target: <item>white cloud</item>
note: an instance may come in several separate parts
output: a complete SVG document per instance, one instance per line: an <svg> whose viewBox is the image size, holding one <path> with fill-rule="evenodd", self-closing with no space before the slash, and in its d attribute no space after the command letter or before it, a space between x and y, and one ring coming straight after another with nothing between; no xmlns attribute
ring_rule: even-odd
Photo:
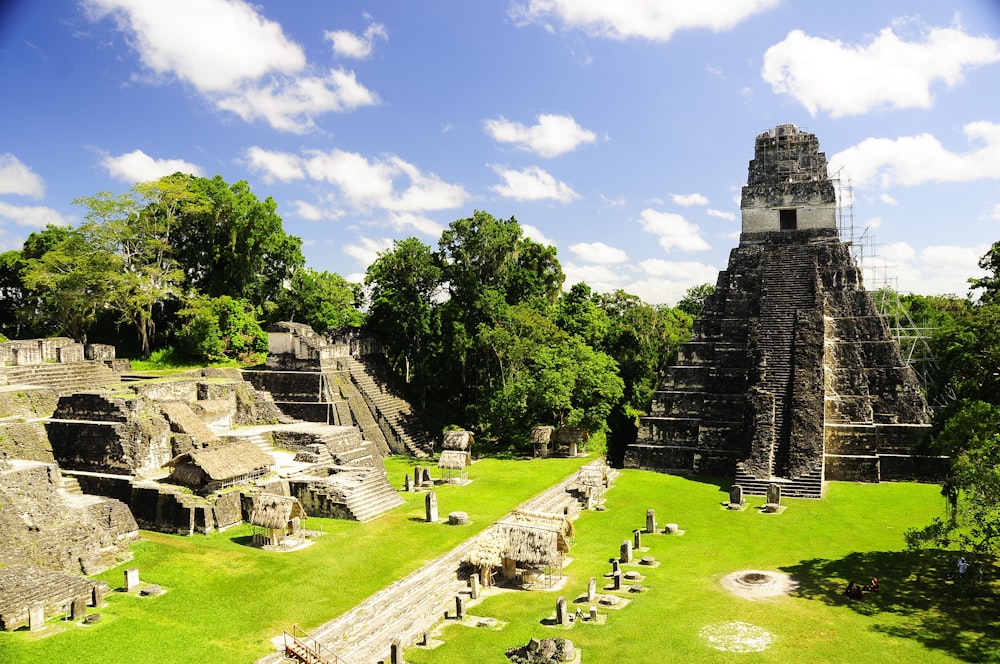
<svg viewBox="0 0 1000 664"><path fill-rule="evenodd" d="M574 150L584 144L596 142L596 136L594 132L585 129L578 125L572 116L564 115L543 114L538 116L538 123L530 127L520 123L510 121L502 117L495 120L487 120L483 123L487 132L497 142L514 144L517 148L535 153L546 158L554 157Z"/></svg>
<svg viewBox="0 0 1000 664"><path fill-rule="evenodd" d="M324 32L324 38L331 41L334 54L339 56L360 59L364 59L370 56L374 47L375 38L388 39L388 33L384 25L379 23L371 23L362 35L357 35L345 30L329 31Z"/></svg>
<svg viewBox="0 0 1000 664"><path fill-rule="evenodd" d="M64 216L52 208L41 206L19 206L0 201L0 221L13 223L17 225L38 228L42 228L50 224L59 226L71 224L72 219Z"/></svg>
<svg viewBox="0 0 1000 664"><path fill-rule="evenodd" d="M35 173L14 155L9 153L0 154L0 194L10 194L40 198L44 195L44 184L42 178Z"/></svg>
<svg viewBox="0 0 1000 664"><path fill-rule="evenodd" d="M388 155L379 160L370 160L361 154L335 150L328 152L308 151L303 155L269 151L255 147L246 152L252 169L264 173L265 180L289 180L305 178L334 185L339 191L346 203L357 210L383 209L395 213L415 213L425 211L457 208L463 205L469 196L462 186L445 182L434 174L424 174L415 166L395 155ZM426 221L419 224L428 228Z"/></svg>
<svg viewBox="0 0 1000 664"><path fill-rule="evenodd" d="M735 213L723 211L715 209L709 209L706 211L706 215L730 221L736 221L737 217Z"/></svg>
<svg viewBox="0 0 1000 664"><path fill-rule="evenodd" d="M571 29L581 29L592 35L620 40L634 37L657 41L668 41L677 30L707 28L717 32L730 28L749 17L779 4L780 0L745 0L739 3L728 0L701 0L697 3L686 0L631 0L627 2L609 2L605 0L526 0L511 6L510 15L515 21L522 24L538 23L554 30L548 21L554 20Z"/></svg>
<svg viewBox="0 0 1000 664"><path fill-rule="evenodd" d="M911 292L926 295L942 295L951 294L963 296L969 291L967 278L985 276L986 272L978 267L979 258L988 251L989 247L983 246L964 247L952 245L941 245L929 246L919 250L904 242L898 242L880 247L876 262L882 262L878 269L866 270L865 283L870 290L882 286L887 274L892 278L888 285L904 293Z"/></svg>
<svg viewBox="0 0 1000 664"><path fill-rule="evenodd" d="M562 265L566 278L564 284L571 286L584 281L594 290L598 292L606 292L621 288L623 283L627 280L628 276L625 272L607 265L597 264L588 264L582 265L569 261Z"/></svg>
<svg viewBox="0 0 1000 664"><path fill-rule="evenodd" d="M517 200L534 200L553 199L563 203L570 202L580 196L567 184L554 178L551 174L536 166L531 166L519 171L497 167L493 168L505 182L501 185L490 186L491 190L503 196Z"/></svg>
<svg viewBox="0 0 1000 664"><path fill-rule="evenodd" d="M299 217L307 221L321 221L331 218L327 210L314 204L305 201L297 200L292 203Z"/></svg>
<svg viewBox="0 0 1000 664"><path fill-rule="evenodd" d="M133 151L115 156L105 155L101 161L101 165L112 178L131 184L155 180L174 173L180 172L198 176L202 176L202 171L197 165L178 159L154 159L140 150Z"/></svg>
<svg viewBox="0 0 1000 664"><path fill-rule="evenodd" d="M943 146L937 138L929 134L901 137L896 139L878 138L867 138L857 145L836 154L830 159L830 171L843 167L849 172L856 186L877 186L885 188L895 184L909 186L933 182L969 181L988 178L1000 178L1000 125L985 121L966 124L963 131L970 141L977 141L986 145L976 150L964 153L951 152Z"/></svg>
<svg viewBox="0 0 1000 664"><path fill-rule="evenodd" d="M709 201L706 197L699 193L694 193L685 195L677 194L671 194L671 198L674 203L683 207L698 206L703 206L708 205Z"/></svg>
<svg viewBox="0 0 1000 664"><path fill-rule="evenodd" d="M389 250L393 247L393 240L387 238L377 239L373 239L362 236L358 238L358 243L348 244L343 247L343 253L353 258L366 269L370 265L377 259L379 253L385 252Z"/></svg>
<svg viewBox="0 0 1000 664"><path fill-rule="evenodd" d="M592 243L576 243L569 246L569 250L581 260L587 263L606 264L625 263L628 259L627 254L622 250L605 244L601 242L594 242Z"/></svg>
<svg viewBox="0 0 1000 664"><path fill-rule="evenodd" d="M288 182L304 178L305 174L300 157L289 153L269 151L257 146L252 146L246 150L245 155L250 169L263 174L264 182L270 184L277 181Z"/></svg>
<svg viewBox="0 0 1000 664"><path fill-rule="evenodd" d="M695 281L690 279L676 280L651 277L630 282L623 286L623 290L637 296L648 304L674 306L686 293L692 287L704 283L704 281Z"/></svg>
<svg viewBox="0 0 1000 664"><path fill-rule="evenodd" d="M193 86L203 93L215 93L236 90L245 82L256 80L268 74L297 72L307 65L302 47L286 38L280 25L262 16L254 6L240 0L172 0L168 2L150 2L146 0L85 0L84 6L96 20L110 14L121 31L129 34L131 46L136 50L145 66L158 74L171 74Z"/></svg>
<svg viewBox="0 0 1000 664"><path fill-rule="evenodd" d="M661 247L666 251L677 248L683 251L693 251L709 249L707 242L701 237L700 230L697 226L689 222L682 216L677 214L660 212L652 209L644 209L641 214L641 223L644 231L657 236Z"/></svg>
<svg viewBox="0 0 1000 664"><path fill-rule="evenodd" d="M355 72L332 68L324 77L304 76L296 78L275 78L259 85L247 85L237 93L216 98L216 105L221 109L231 111L247 122L263 119L269 123L274 129L296 133L305 133L315 127L314 116L328 112L341 112L379 103L379 97L357 81Z"/></svg>
<svg viewBox="0 0 1000 664"><path fill-rule="evenodd" d="M546 237L536 226L521 223L520 226L525 237L529 238L536 243L545 246L556 246L556 242Z"/></svg>
<svg viewBox="0 0 1000 664"><path fill-rule="evenodd" d="M431 219L421 215L403 212L405 213L393 213L389 216L388 223L395 230L399 232L406 232L406 230L411 228L418 232L438 239L445 228L441 224Z"/></svg>
<svg viewBox="0 0 1000 664"><path fill-rule="evenodd" d="M882 203L887 205L894 206L898 204L898 201L888 194L887 193L883 193L879 195L879 199Z"/></svg>
<svg viewBox="0 0 1000 664"><path fill-rule="evenodd" d="M219 109L234 113L247 122L262 119L278 130L302 133L315 127L314 116L331 111L346 111L379 102L377 96L358 82L353 72L333 68L324 75L311 74L303 48L285 36L281 25L262 16L255 6L241 0L173 0L169 2L150 2L146 0L84 0L84 6L94 20L111 16L147 69L160 76L173 77L190 85Z"/></svg>
<svg viewBox="0 0 1000 664"><path fill-rule="evenodd" d="M695 285L708 282L715 283L718 275L718 269L710 265L694 261L669 261L661 259L648 259L639 262L639 267L643 272L652 277L664 277L685 282L693 282Z"/></svg>
<svg viewBox="0 0 1000 664"><path fill-rule="evenodd" d="M996 203L994 207L990 216L991 219L995 220L1000 221L1000 203Z"/></svg>
<svg viewBox="0 0 1000 664"><path fill-rule="evenodd" d="M868 45L858 46L807 35L802 30L792 30L783 41L770 47L765 54L761 75L775 93L792 95L813 115L822 110L834 117L862 114L878 108L929 108L932 104L931 84L939 80L951 87L961 82L966 69L1000 60L1000 42L986 37L974 37L957 28L933 28L926 35L924 41L903 42L890 28L884 28Z"/></svg>

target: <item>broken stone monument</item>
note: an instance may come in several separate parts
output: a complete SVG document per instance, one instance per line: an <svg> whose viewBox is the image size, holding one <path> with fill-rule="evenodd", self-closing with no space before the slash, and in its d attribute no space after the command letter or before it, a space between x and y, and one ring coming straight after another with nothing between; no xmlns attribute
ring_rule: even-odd
<svg viewBox="0 0 1000 664"><path fill-rule="evenodd" d="M438 521L438 504L436 494L433 490L427 493L425 497L425 502L426 522L435 523Z"/></svg>

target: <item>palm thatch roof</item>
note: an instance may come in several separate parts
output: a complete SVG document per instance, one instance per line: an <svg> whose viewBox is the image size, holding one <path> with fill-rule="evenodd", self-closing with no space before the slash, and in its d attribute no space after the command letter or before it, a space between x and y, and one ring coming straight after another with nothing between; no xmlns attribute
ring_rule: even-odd
<svg viewBox="0 0 1000 664"><path fill-rule="evenodd" d="M478 535L472 547L462 560L467 563L479 567L493 567L501 565L506 547L506 543L500 532L495 528L491 528Z"/></svg>
<svg viewBox="0 0 1000 664"><path fill-rule="evenodd" d="M306 518L306 514L301 504L297 498L272 494L259 494L253 497L253 506L250 517L250 523L255 526L276 530L284 528L293 518Z"/></svg>
<svg viewBox="0 0 1000 664"><path fill-rule="evenodd" d="M439 460L438 467L444 470L461 470L471 465L471 454L466 451L444 449L441 453Z"/></svg>
<svg viewBox="0 0 1000 664"><path fill-rule="evenodd" d="M464 430L445 431L443 435L442 450L454 450L465 451L470 449L474 442L474 433Z"/></svg>
<svg viewBox="0 0 1000 664"><path fill-rule="evenodd" d="M550 442L554 428L549 425L541 425L533 428L530 435L530 441L533 445L546 444Z"/></svg>
<svg viewBox="0 0 1000 664"><path fill-rule="evenodd" d="M240 441L234 443L209 447L184 453L169 461L166 466L175 468L175 474L184 466L194 466L201 470L209 481L221 481L253 474L271 468L274 464L273 458L249 441Z"/></svg>
<svg viewBox="0 0 1000 664"><path fill-rule="evenodd" d="M504 556L523 565L541 567L561 566L562 555L569 551L569 539L573 533L572 523L563 515L517 510L496 524L497 531L505 543Z"/></svg>

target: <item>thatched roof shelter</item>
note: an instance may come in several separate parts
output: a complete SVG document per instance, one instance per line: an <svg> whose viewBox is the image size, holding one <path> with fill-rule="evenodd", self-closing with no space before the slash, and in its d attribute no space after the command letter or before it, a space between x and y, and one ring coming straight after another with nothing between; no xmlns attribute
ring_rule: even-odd
<svg viewBox="0 0 1000 664"><path fill-rule="evenodd" d="M196 488L201 488L209 491L253 480L269 473L274 464L273 458L249 441L241 441L234 443L210 447L186 452L169 461L166 466L173 468L172 476L175 481Z"/></svg>
<svg viewBox="0 0 1000 664"><path fill-rule="evenodd" d="M468 451L474 443L474 435L471 431L461 430L444 431L442 445L442 450L449 450Z"/></svg>
<svg viewBox="0 0 1000 664"><path fill-rule="evenodd" d="M577 474L576 483L583 487L604 489L609 484L609 470L607 466L603 464L590 463L580 467Z"/></svg>
<svg viewBox="0 0 1000 664"><path fill-rule="evenodd" d="M554 427L549 425L540 425L533 428L530 435L530 442L534 445L547 445L551 440L554 429Z"/></svg>
<svg viewBox="0 0 1000 664"><path fill-rule="evenodd" d="M547 567L561 569L563 557L569 550L569 541L573 534L572 522L564 515L516 510L495 525L505 545L504 557L523 567L543 568Z"/></svg>
<svg viewBox="0 0 1000 664"><path fill-rule="evenodd" d="M259 494L253 497L253 506L250 517L250 525L273 530L279 530L285 528L292 519L307 517L303 507L297 498L272 494Z"/></svg>
<svg viewBox="0 0 1000 664"><path fill-rule="evenodd" d="M584 442L589 439L589 431L584 427L577 425L567 425L559 428L554 434L554 441L558 444L568 444Z"/></svg>

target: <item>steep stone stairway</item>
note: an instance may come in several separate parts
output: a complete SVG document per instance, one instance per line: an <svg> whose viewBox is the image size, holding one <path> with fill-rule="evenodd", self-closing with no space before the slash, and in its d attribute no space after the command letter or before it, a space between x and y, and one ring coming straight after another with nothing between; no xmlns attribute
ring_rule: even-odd
<svg viewBox="0 0 1000 664"><path fill-rule="evenodd" d="M103 362L93 361L66 363L45 363L34 365L1 368L8 384L40 385L53 388L61 394L92 390L119 383L121 377Z"/></svg>
<svg viewBox="0 0 1000 664"><path fill-rule="evenodd" d="M393 392L384 376L387 372L384 362L372 356L364 356L360 358L351 358L348 365L352 380L389 429L391 435L412 456L425 457L433 452L434 441L430 433L425 430L412 411L410 404Z"/></svg>
<svg viewBox="0 0 1000 664"><path fill-rule="evenodd" d="M790 245L782 252L762 261L761 270L762 296L760 300L760 338L759 347L767 349L764 359L765 367L761 387L774 396L774 442L771 452L771 476L787 477L789 459L790 417L795 351L796 317L798 310L815 309L816 297L813 289L815 264L812 254Z"/></svg>
<svg viewBox="0 0 1000 664"><path fill-rule="evenodd" d="M375 593L354 608L310 633L310 638L323 646L323 650L334 652L339 664L369 664L379 661L388 661L391 644L396 638L405 647L417 641L424 632L430 630L442 617L446 611L454 612L456 595L467 593L468 580L460 576L460 562L474 546L476 537L472 537L448 552L432 560L408 576ZM580 509L580 505L572 491L578 475L573 474L544 492L520 505L517 509L562 513ZM258 664L276 664L284 658L284 650L258 660Z"/></svg>

